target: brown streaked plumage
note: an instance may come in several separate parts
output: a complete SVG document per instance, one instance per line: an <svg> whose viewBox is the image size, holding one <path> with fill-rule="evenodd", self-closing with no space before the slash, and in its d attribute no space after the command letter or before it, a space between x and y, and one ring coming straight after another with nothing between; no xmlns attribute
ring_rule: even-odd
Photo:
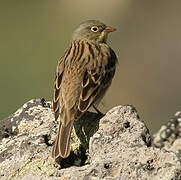
<svg viewBox="0 0 181 180"><path fill-rule="evenodd" d="M70 138L71 132L73 125L74 120L78 119L93 105L98 103L102 99L111 83L114 75L116 66L117 58L114 52L106 43L108 33L116 30L111 27L107 26L99 21L93 20L89 20L79 25L79 27L74 31L72 41L70 46L65 52L63 56L59 60L56 72L56 78L55 82L52 106L55 114L55 120L60 116L60 123L59 128L56 139L52 151L52 157L56 159L59 155L63 158L68 157L70 153Z"/></svg>

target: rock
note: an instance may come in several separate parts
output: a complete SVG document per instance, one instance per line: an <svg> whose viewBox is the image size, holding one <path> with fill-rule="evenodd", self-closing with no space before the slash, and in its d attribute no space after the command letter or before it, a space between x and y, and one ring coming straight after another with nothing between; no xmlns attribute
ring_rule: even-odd
<svg viewBox="0 0 181 180"><path fill-rule="evenodd" d="M78 122L76 122L72 136L72 144L73 152L66 160L58 159L58 164L50 156L51 146L58 127L58 122L55 122L53 114L50 108L42 106L42 101L38 99L29 101L21 108L11 116L1 121L0 128L0 179L24 179L28 180L33 179L71 179L73 180L111 179L181 179L181 169L180 158L174 153L161 148L158 148L151 145L151 137L147 128L143 121L141 121L134 107L130 105L120 106L111 109L101 120L98 114L89 112Z"/></svg>
<svg viewBox="0 0 181 180"><path fill-rule="evenodd" d="M116 107L111 110L100 120L99 129L94 135L90 141L89 154L90 164L76 169L73 167L69 169L65 169L59 170L59 176L68 176L72 179L140 179L177 179L181 178L180 174L181 168L179 160L174 153L169 152L156 148L150 146L150 136L149 132L144 123L145 122L140 121L137 113L133 106L122 106Z"/></svg>
<svg viewBox="0 0 181 180"><path fill-rule="evenodd" d="M30 173L32 174L49 176L53 175L56 171L55 162L49 158L50 149L45 142L48 136L53 128L53 124L52 122L54 118L53 114L50 108L46 108L42 107L40 100L31 100L25 104L12 115L9 117L1 121L0 130L1 130L0 139L0 177L6 179L16 178L22 176L24 176Z"/></svg>
<svg viewBox="0 0 181 180"><path fill-rule="evenodd" d="M153 135L153 145L156 147L164 149L167 151L170 151L175 152L181 159L181 112L179 111L177 112L176 112L174 116L170 119L166 125L162 125L158 132Z"/></svg>

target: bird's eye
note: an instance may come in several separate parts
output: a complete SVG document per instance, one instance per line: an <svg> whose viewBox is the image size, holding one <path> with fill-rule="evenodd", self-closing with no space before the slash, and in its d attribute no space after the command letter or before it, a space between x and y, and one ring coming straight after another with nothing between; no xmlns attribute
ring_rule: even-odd
<svg viewBox="0 0 181 180"><path fill-rule="evenodd" d="M91 26L91 31L96 32L99 30L97 26L93 26L92 28Z"/></svg>

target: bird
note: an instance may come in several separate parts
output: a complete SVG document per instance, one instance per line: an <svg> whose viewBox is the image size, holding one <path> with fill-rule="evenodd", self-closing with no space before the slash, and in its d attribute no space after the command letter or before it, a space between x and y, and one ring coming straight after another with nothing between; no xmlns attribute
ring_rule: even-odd
<svg viewBox="0 0 181 180"><path fill-rule="evenodd" d="M66 158L70 155L71 146L70 148L70 139L74 121L80 119L83 114L92 106L97 107L103 97L110 86L115 73L117 62L117 57L115 53L107 43L108 34L115 31L116 29L110 26L108 26L98 20L87 20L79 25L73 32L72 37L71 43L70 45L59 60L57 65L56 74L53 93L52 108L54 112L55 120L60 119L59 127L55 141L52 149L51 156L56 159L57 157Z"/></svg>

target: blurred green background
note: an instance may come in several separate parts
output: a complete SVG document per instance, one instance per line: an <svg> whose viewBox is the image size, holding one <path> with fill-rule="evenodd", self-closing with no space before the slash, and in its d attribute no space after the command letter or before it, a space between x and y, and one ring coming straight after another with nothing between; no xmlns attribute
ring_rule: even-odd
<svg viewBox="0 0 181 180"><path fill-rule="evenodd" d="M181 62L181 1L159 0L146 1L144 0L113 0L109 1L103 0L93 0L89 1L79 0L74 1L70 0L31 0L27 1L23 0L1 0L0 5L0 106L0 120L14 112L26 102L31 99L43 97L51 101L56 66L59 58L70 43L71 33L80 22L90 19L97 19L118 29L109 36L109 43L119 57L119 66L117 70L116 77L104 100L104 105L102 108L104 112L117 105L132 104L136 107L140 115L152 132L155 132L160 126L168 121L176 111L181 110L180 90L181 86L180 78Z"/></svg>

